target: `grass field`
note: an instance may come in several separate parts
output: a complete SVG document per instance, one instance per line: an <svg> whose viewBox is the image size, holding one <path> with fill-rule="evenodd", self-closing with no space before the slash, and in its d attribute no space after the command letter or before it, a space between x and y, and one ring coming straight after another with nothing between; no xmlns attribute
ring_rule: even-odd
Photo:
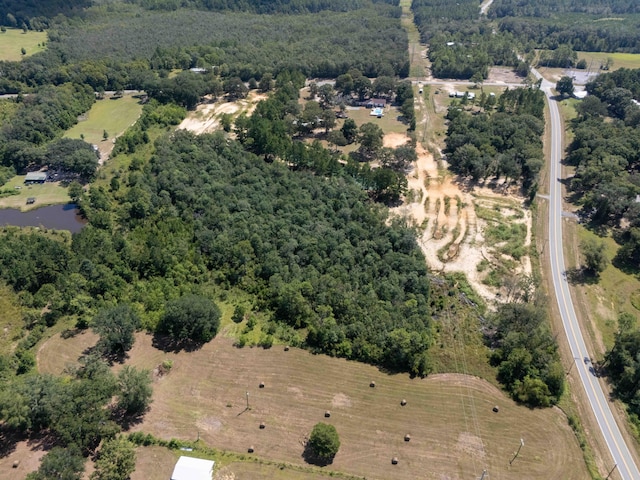
<svg viewBox="0 0 640 480"><path fill-rule="evenodd" d="M25 34L22 29L8 28L6 32L0 34L0 60L11 61L18 61L26 56L29 56L44 50L46 47L42 46L47 40L47 36L46 32L29 31ZM22 55L21 51L22 47L26 50L26 54Z"/></svg>
<svg viewBox="0 0 640 480"><path fill-rule="evenodd" d="M66 203L70 201L66 187L61 186L58 182L47 182L43 184L25 185L24 183L25 175L17 175L8 181L1 189L5 191L9 191L18 192L18 194L0 198L0 208L15 208L24 211L48 205ZM36 197L36 203L27 206L26 202L28 197Z"/></svg>
<svg viewBox="0 0 640 480"><path fill-rule="evenodd" d="M640 316L640 281L636 276L628 274L610 264L600 275L599 281L591 285L584 285L587 292L586 298L590 301L589 310L607 349L613 346L615 333L618 327L617 322L617 316L624 311L633 314L636 318ZM609 236L602 238L579 225L577 230L580 241L591 238L606 244L606 256L611 260L616 254L620 246Z"/></svg>
<svg viewBox="0 0 640 480"><path fill-rule="evenodd" d="M370 109L364 107L360 107L355 110L347 110L346 113L348 117L353 119L359 127L366 123L373 123L379 126L385 134L390 133L406 133L408 126L398 119L401 115L397 107L388 107L384 109L384 115L381 119L370 115L371 111ZM341 128L341 122L339 125Z"/></svg>
<svg viewBox="0 0 640 480"><path fill-rule="evenodd" d="M589 52L578 52L578 60L586 59L588 68L592 71L598 71L600 65L604 65L609 57L613 60L613 64L610 68L610 71L625 68L633 69L640 68L640 54L626 53Z"/></svg>
<svg viewBox="0 0 640 480"><path fill-rule="evenodd" d="M132 94L128 94L120 98L107 98L96 101L90 110L77 124L66 132L64 136L70 138L79 138L84 135L84 140L92 144L100 145L103 141L103 132L106 130L109 135L109 140L120 134L138 119L142 111L142 106L139 102L139 99Z"/></svg>
<svg viewBox="0 0 640 480"><path fill-rule="evenodd" d="M257 457L273 462L286 462L303 465L303 443L317 421L328 421L336 426L343 444L332 465L325 468L328 473L335 470L372 479L459 478L478 478L486 467L493 480L512 478L542 479L555 478L583 480L588 477L577 441L560 409L533 410L517 406L495 387L475 377L451 374L414 379L402 374L390 375L368 365L317 355L293 348L286 352L282 347L235 349L228 338L218 338L193 353L166 353L152 347L150 336L139 333L127 363L152 370L165 359L174 360L171 373L154 381L154 401L143 422L134 428L167 439L194 440L198 437L209 446L237 453L239 458L252 445ZM57 335L42 346L39 358L42 366L53 367L59 351L79 352L92 343L91 337L79 336L64 341ZM509 462L521 438L527 443L511 467ZM157 472L140 478L162 478ZM392 456L399 457L398 465L391 465ZM331 418L324 419L325 410L331 410ZM237 478L259 478L248 473ZM411 442L403 441L406 433L411 434ZM399 403L404 397L408 403L403 408ZM499 413L491 412L494 405L499 406ZM267 428L259 429L260 422L265 422ZM369 386L370 381L376 381L375 389ZM250 409L246 409L247 391Z"/></svg>

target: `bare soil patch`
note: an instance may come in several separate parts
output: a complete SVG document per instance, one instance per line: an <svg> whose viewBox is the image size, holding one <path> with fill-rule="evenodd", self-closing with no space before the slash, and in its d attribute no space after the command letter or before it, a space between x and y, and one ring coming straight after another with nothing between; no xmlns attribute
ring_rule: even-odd
<svg viewBox="0 0 640 480"><path fill-rule="evenodd" d="M428 264L432 269L445 272L463 272L478 293L487 300L494 300L501 288L491 287L486 284L487 271L479 271L478 267L483 260L492 263L501 263L501 258L492 246L486 245L484 233L487 223L476 215L476 209L479 204L493 210L498 209L497 213L504 221L525 223L527 234L523 245L528 248L531 243L531 216L529 211L522 208L523 199L510 192L499 193L489 188L479 188L471 189L435 161L432 154L418 144L417 149L418 159L413 170L407 175L409 192L402 205L393 209L395 214L410 218L421 232L418 239ZM514 273L531 273L530 256L526 255L520 259ZM506 202L514 202L514 209L499 207ZM517 213L521 213L522 219L512 219Z"/></svg>
<svg viewBox="0 0 640 480"><path fill-rule="evenodd" d="M389 148L396 148L407 143L409 139L406 134L398 133L386 133L383 138L383 146Z"/></svg>
<svg viewBox="0 0 640 480"><path fill-rule="evenodd" d="M520 77L514 72L513 68L505 67L491 67L489 70L489 75L485 82L486 83L497 83L514 84L518 84L522 83L524 79Z"/></svg>
<svg viewBox="0 0 640 480"><path fill-rule="evenodd" d="M211 97L206 97L205 102L197 106L195 111L190 112L177 128L187 130L197 134L210 133L220 129L220 120L222 114L238 115L243 112L251 114L259 101L266 99L267 96L253 91L244 99L232 102L228 102L223 99L216 100Z"/></svg>

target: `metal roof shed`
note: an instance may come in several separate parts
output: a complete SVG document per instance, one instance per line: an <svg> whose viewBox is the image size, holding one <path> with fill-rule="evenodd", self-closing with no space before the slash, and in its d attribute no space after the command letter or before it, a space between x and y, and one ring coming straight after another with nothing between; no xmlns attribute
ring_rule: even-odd
<svg viewBox="0 0 640 480"><path fill-rule="evenodd" d="M190 457L181 456L178 460L171 476L171 480L211 480L215 462L214 461Z"/></svg>

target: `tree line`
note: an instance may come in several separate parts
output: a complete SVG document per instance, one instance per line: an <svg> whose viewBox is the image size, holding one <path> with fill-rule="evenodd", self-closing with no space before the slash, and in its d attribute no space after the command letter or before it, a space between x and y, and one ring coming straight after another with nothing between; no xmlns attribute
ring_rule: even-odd
<svg viewBox="0 0 640 480"><path fill-rule="evenodd" d="M77 122L77 117L88 110L95 100L93 90L85 85L67 83L59 86L46 86L39 88L37 92L24 97L18 97L15 101L18 105L9 118L0 127L0 162L3 166L12 168L16 172L23 172L28 169L38 168L45 166L74 173L85 179L90 179L94 174L98 165L98 155L90 145L82 140L60 139L61 134Z"/></svg>
<svg viewBox="0 0 640 480"><path fill-rule="evenodd" d="M484 108L481 112L466 112L457 101L451 105L447 114L449 123L446 141L446 153L453 170L476 181L485 180L491 176L503 178L507 185L512 181L520 182L529 196L535 195L538 174L544 162L541 136L544 131L543 111L544 107L544 93L535 88L521 88L505 91L499 98L495 107Z"/></svg>
<svg viewBox="0 0 640 480"><path fill-rule="evenodd" d="M270 0L162 0L125 0L129 3L134 3L150 10L176 10L180 8L190 8L215 11L246 11L261 14L300 14L317 13L323 11L345 12L362 8L372 3L386 3L390 5L398 6L399 0L278 0L274 1Z"/></svg>
<svg viewBox="0 0 640 480"><path fill-rule="evenodd" d="M518 60L514 51L513 40L510 35L496 34L493 27L485 19L480 19L478 3L472 0L457 1L455 7L445 0L414 0L411 7L416 24L420 32L422 41L429 43L429 57L432 63L431 70L436 77L445 78L469 79L474 76L479 79L487 78L489 67L495 65L517 66Z"/></svg>

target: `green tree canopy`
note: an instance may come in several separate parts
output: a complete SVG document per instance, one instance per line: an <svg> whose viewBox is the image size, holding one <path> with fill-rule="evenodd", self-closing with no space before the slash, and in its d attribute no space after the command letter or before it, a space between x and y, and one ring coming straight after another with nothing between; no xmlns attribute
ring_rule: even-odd
<svg viewBox="0 0 640 480"><path fill-rule="evenodd" d="M129 441L124 437L120 436L104 443L98 454L98 458L95 464L96 471L91 475L91 480L128 480L130 475L135 469L135 463L136 457L134 444Z"/></svg>
<svg viewBox="0 0 640 480"><path fill-rule="evenodd" d="M208 298L199 295L189 294L167 303L158 328L159 332L168 334L175 340L179 342L191 341L196 342L207 342L214 338L219 328L221 313L216 304Z"/></svg>
<svg viewBox="0 0 640 480"><path fill-rule="evenodd" d="M340 447L340 441L338 433L335 427L332 425L320 422L315 425L309 438L309 447L318 458L325 460L331 460L337 453Z"/></svg>
<svg viewBox="0 0 640 480"><path fill-rule="evenodd" d="M75 446L70 446L66 448L55 447L44 456L41 462L39 469L35 472L31 473L27 476L27 480L79 480L83 477L85 459L83 457L79 448Z"/></svg>
<svg viewBox="0 0 640 480"><path fill-rule="evenodd" d="M568 76L562 76L556 84L556 89L562 96L566 95L571 96L574 92L574 88L573 79Z"/></svg>
<svg viewBox="0 0 640 480"><path fill-rule="evenodd" d="M602 241L598 241L591 238L583 240L580 244L580 248L584 261L584 268L593 275L597 276L604 271L609 263L609 259L606 255L606 244Z"/></svg>
<svg viewBox="0 0 640 480"><path fill-rule="evenodd" d="M98 347L103 353L117 355L123 355L133 346L134 340L134 332L139 326L140 322L138 316L128 304L121 304L117 306L106 310L100 311L93 321L93 329L100 337Z"/></svg>
<svg viewBox="0 0 640 480"><path fill-rule="evenodd" d="M117 407L129 415L134 414L141 414L148 408L152 395L151 378L149 370L139 370L134 367L127 365L119 372L117 379L119 390Z"/></svg>

